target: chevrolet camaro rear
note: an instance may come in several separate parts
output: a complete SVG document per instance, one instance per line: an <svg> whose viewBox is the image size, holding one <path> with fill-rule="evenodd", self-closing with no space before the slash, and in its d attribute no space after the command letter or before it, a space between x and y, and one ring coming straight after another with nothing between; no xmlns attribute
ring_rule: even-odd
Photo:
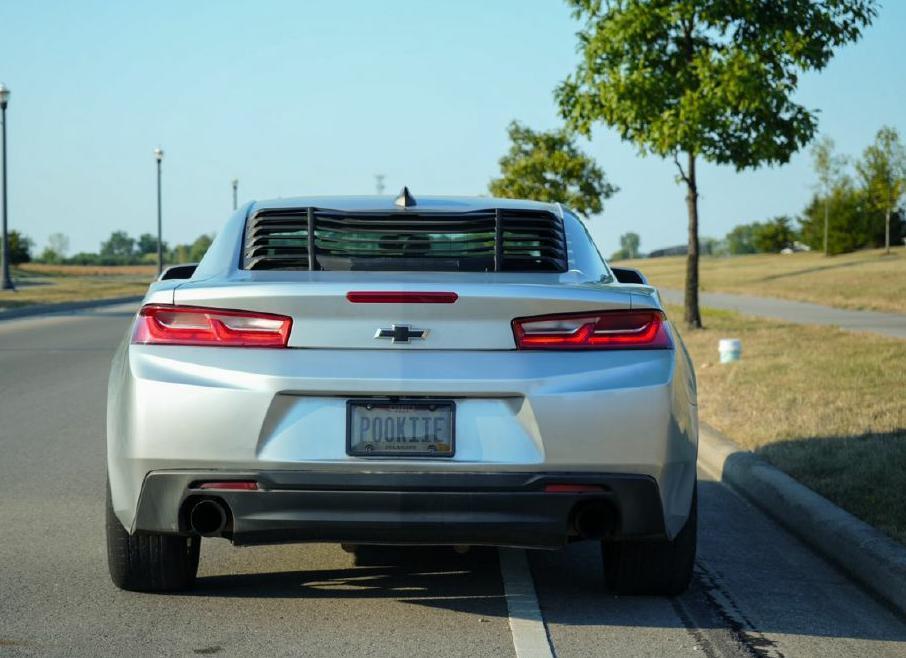
<svg viewBox="0 0 906 658"><path fill-rule="evenodd" d="M578 217L557 204L486 198L417 198L405 193L395 200L388 197L301 198L248 204L232 217L197 267L176 267L152 285L112 364L108 402L108 556L113 581L122 588L149 591L187 588L195 581L201 537L223 537L238 545L318 541L346 544L500 545L551 549L579 539L602 542L606 585L615 592L673 594L687 587L695 554L697 421L694 376L689 360L654 291L637 272L607 267Z"/></svg>

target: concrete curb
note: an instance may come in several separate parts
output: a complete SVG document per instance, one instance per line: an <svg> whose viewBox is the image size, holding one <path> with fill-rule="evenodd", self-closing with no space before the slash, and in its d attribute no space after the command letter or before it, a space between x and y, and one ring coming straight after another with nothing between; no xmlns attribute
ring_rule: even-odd
<svg viewBox="0 0 906 658"><path fill-rule="evenodd" d="M0 311L0 321L8 319L50 314L128 303L136 303L142 300L143 296L129 296L94 300L49 304L34 305Z"/></svg>
<svg viewBox="0 0 906 658"><path fill-rule="evenodd" d="M702 424L700 428L699 463L707 471L736 489L757 506L877 595L890 603L902 614L906 614L906 548L886 535L845 511L752 453L744 450L714 429Z"/></svg>

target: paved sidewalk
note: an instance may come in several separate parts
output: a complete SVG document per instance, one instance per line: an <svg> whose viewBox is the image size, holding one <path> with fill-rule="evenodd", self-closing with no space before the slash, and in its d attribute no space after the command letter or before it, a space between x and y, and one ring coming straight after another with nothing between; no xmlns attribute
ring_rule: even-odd
<svg viewBox="0 0 906 658"><path fill-rule="evenodd" d="M775 318L795 323L810 324L833 325L845 330L871 332L906 340L906 314L901 314L839 309L811 303L727 293L709 292L700 292L700 302L702 306L732 310L751 315ZM683 292L678 290L660 289L661 298L666 302L676 304L683 304Z"/></svg>

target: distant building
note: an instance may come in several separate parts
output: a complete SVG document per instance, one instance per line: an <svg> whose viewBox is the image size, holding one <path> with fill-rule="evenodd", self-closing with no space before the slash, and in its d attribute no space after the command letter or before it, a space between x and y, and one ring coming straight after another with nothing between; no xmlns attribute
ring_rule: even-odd
<svg viewBox="0 0 906 658"><path fill-rule="evenodd" d="M670 247L651 251L648 255L649 258L654 258L668 256L675 256L686 255L688 252L688 245L680 245L678 246Z"/></svg>

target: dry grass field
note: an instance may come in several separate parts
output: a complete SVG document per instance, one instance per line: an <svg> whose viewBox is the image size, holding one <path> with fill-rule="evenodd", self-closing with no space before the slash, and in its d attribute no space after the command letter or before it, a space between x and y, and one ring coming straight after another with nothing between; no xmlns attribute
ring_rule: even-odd
<svg viewBox="0 0 906 658"><path fill-rule="evenodd" d="M725 257L703 257L700 262L701 290L718 291L812 302L842 308L875 310L906 313L906 247L896 247L888 257L880 250L869 250L826 258L821 254L806 252L787 255L765 254ZM620 265L636 267L646 274L654 286L682 290L685 272L685 257L666 257L662 258L619 261Z"/></svg>
<svg viewBox="0 0 906 658"><path fill-rule="evenodd" d="M809 325L797 325L708 309L704 310L706 330L682 332L695 364L699 382L700 418L849 511L906 544L906 341ZM719 364L718 339L729 337L742 339L743 359L735 364ZM677 306L669 311L672 317L683 317Z"/></svg>
<svg viewBox="0 0 906 658"><path fill-rule="evenodd" d="M14 269L13 276L17 291L0 291L0 311L25 306L143 295L156 273L156 266L94 266L52 265L28 263Z"/></svg>

